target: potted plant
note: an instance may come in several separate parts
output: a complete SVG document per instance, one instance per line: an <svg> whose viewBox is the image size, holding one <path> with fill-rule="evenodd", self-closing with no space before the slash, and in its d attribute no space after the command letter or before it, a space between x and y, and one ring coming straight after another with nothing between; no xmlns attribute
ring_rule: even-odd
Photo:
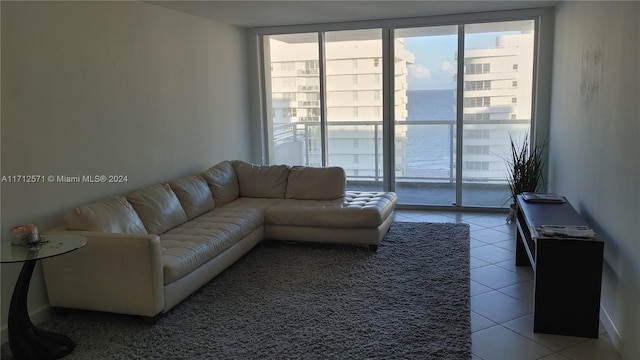
<svg viewBox="0 0 640 360"><path fill-rule="evenodd" d="M542 153L545 146L544 142L540 144L536 143L531 147L529 145L529 138L527 133L521 145L517 146L510 134L511 158L507 159L508 176L507 180L511 195L511 202L509 214L507 218L507 222L514 221L516 200L518 195L524 192L538 192L544 189L543 168L544 164L543 162Z"/></svg>

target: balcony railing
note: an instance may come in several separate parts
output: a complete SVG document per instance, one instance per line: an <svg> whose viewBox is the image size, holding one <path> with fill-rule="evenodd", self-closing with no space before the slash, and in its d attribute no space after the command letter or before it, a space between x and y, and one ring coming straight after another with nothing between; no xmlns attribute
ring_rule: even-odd
<svg viewBox="0 0 640 360"><path fill-rule="evenodd" d="M407 156L416 152L407 141L408 135L404 136L396 134L396 181L410 183L455 183L456 155L456 120L426 120L424 121L396 121L396 127L405 127L407 134L415 135L421 131L426 134L438 132L445 134L444 138L425 152L425 158L436 149L441 156L439 168L421 167L412 163L423 155ZM350 156L371 159L365 166L361 160L358 164L338 164L346 169L349 181L382 181L383 174L382 157L382 121L330 121L326 123L328 131L330 164L336 165L334 158ZM296 123L276 124L273 128L273 140L275 148L294 142L302 143L302 152L299 156L301 164L315 166L321 158L320 141L320 121L301 121ZM509 133L513 130L523 133L527 131L530 120L464 120L464 126L489 125L504 125L503 129L492 127L483 136L477 137L472 132L465 135L465 144L478 144L508 150L510 146ZM483 170L475 171L464 167L463 178L464 183L504 184L506 179L504 174L496 175L497 171L484 171L487 175L481 175ZM504 164L504 158L497 153L465 153L462 161L472 161L480 156L485 161ZM487 134L498 131L506 132L498 139L490 138ZM353 148L354 143L367 144ZM338 140L343 146L337 145Z"/></svg>
<svg viewBox="0 0 640 360"><path fill-rule="evenodd" d="M298 91L317 91L319 90L319 86L317 85L299 85L298 87Z"/></svg>
<svg viewBox="0 0 640 360"><path fill-rule="evenodd" d="M311 100L307 101L298 101L298 107L319 107L320 104L319 100Z"/></svg>
<svg viewBox="0 0 640 360"><path fill-rule="evenodd" d="M297 74L300 75L316 75L319 73L317 68L313 68L311 69L297 70Z"/></svg>

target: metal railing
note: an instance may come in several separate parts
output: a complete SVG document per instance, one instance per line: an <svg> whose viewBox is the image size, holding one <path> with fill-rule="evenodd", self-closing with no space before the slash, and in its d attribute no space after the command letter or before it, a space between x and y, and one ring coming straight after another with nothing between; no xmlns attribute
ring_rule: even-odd
<svg viewBox="0 0 640 360"><path fill-rule="evenodd" d="M373 144L371 151L363 155L371 155L374 159L373 166L369 169L374 175L348 175L348 179L360 181L372 181L377 182L382 180L382 125L382 121L328 121L326 125L329 133L329 138L332 139L331 133L341 127L345 131L357 131L359 137L354 137L353 140L370 140ZM306 165L312 165L311 159L321 157L320 132L321 123L317 121L301 121L287 124L274 124L273 129L273 142L275 147L290 142L300 142L304 143L302 156ZM448 126L447 152L448 156L448 169L439 173L447 172L447 176L437 175L413 175L403 171L396 171L396 181L403 182L430 182L455 183L456 155L456 120L424 120L420 121L413 120L409 121L397 121L395 125L411 127L420 126ZM464 125L520 125L529 126L530 120L465 120ZM505 177L475 177L465 176L464 182L491 183L501 183L505 182ZM361 130L354 130L364 126L372 127L369 135ZM493 146L511 146L507 138L507 143L489 143ZM406 147L406 138L400 140ZM330 148L329 157L333 155ZM396 167L401 164L396 162ZM399 156L403 158L404 153ZM439 171L431 171L435 173Z"/></svg>

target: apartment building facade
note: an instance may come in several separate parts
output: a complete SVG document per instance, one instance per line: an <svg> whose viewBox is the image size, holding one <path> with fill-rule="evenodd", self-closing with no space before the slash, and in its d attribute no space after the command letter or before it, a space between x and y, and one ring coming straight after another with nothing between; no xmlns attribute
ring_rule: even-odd
<svg viewBox="0 0 640 360"><path fill-rule="evenodd" d="M469 181L479 181L500 182L505 180L505 156L509 155L511 137L515 142L520 141L528 134L531 120L533 54L533 33L496 36L496 48L470 49L465 51L463 117L464 126L463 167L464 177Z"/></svg>
<svg viewBox="0 0 640 360"><path fill-rule="evenodd" d="M322 165L323 151L321 133L321 115L324 111L326 122L326 156L328 165L343 167L351 179L382 179L383 75L381 39L345 40L325 41L325 109L321 101L321 80L317 42L287 42L291 37L280 38L276 36L269 39L268 66L271 94L269 117L272 133L271 161L275 163L298 164L314 166ZM395 58L394 108L396 121L405 121L407 117L407 66L413 62L413 54L405 50L400 52L403 56ZM406 127L396 127L396 168L401 175L406 166L403 146L406 139ZM396 41L397 49L404 49L403 41Z"/></svg>

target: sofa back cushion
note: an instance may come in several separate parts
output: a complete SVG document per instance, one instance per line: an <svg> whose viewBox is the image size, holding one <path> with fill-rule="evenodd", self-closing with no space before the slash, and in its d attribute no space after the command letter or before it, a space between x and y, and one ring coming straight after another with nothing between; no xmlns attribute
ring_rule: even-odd
<svg viewBox="0 0 640 360"><path fill-rule="evenodd" d="M288 199L311 200L330 200L337 199L345 195L346 187L346 176L344 170L339 167L327 167L323 168L317 167L311 167L295 166L290 169L285 196Z"/></svg>
<svg viewBox="0 0 640 360"><path fill-rule="evenodd" d="M210 189L206 181L200 176L197 175L172 181L169 184L171 188L179 200L187 216L188 220L190 220L214 208L215 206L214 200Z"/></svg>
<svg viewBox="0 0 640 360"><path fill-rule="evenodd" d="M276 165L264 166L251 164L241 161L234 161L233 164L237 174L240 193L241 197L268 198L284 198L289 174L289 167L285 165Z"/></svg>
<svg viewBox="0 0 640 360"><path fill-rule="evenodd" d="M239 197L239 188L238 181L234 167L230 161L224 161L206 170L201 174L209 186L210 190L212 193L216 206L221 206L230 202Z"/></svg>
<svg viewBox="0 0 640 360"><path fill-rule="evenodd" d="M168 184L159 184L128 193L126 197L138 214L148 233L160 235L166 231L187 221L187 217L177 197Z"/></svg>
<svg viewBox="0 0 640 360"><path fill-rule="evenodd" d="M69 228L73 230L96 231L103 232L116 233L147 234L146 229L138 215L131 205L124 196L120 195L87 205L81 206L70 210L65 213L64 218Z"/></svg>

